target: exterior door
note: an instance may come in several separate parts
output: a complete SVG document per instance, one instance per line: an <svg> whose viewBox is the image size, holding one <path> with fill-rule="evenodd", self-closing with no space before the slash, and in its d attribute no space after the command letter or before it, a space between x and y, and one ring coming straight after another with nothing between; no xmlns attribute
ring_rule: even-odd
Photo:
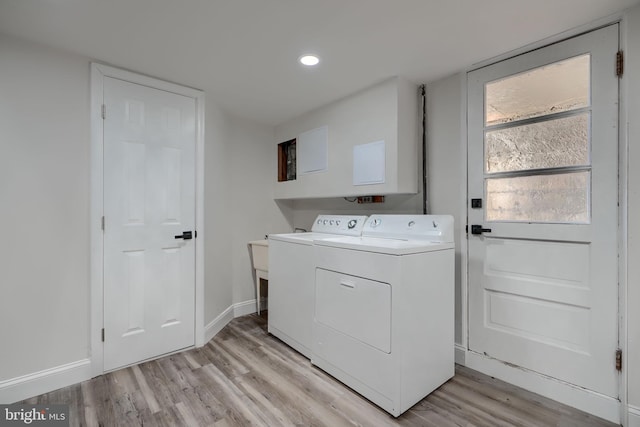
<svg viewBox="0 0 640 427"><path fill-rule="evenodd" d="M194 345L195 275L195 244L193 239L175 238L187 231L195 231L195 99L113 78L104 77L104 102L106 109L104 124L104 209L105 221L104 244L104 370L110 370Z"/></svg>
<svg viewBox="0 0 640 427"><path fill-rule="evenodd" d="M615 355L618 339L618 238L617 233L618 203L618 82L615 71L615 60L618 47L618 25L614 25L468 73L469 309L469 347L471 351L613 397L618 395Z"/></svg>

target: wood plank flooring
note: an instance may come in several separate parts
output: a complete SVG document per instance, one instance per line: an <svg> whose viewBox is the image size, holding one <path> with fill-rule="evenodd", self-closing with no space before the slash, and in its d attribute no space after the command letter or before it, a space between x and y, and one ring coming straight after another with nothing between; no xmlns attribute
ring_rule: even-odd
<svg viewBox="0 0 640 427"><path fill-rule="evenodd" d="M235 319L204 347L169 356L104 375L82 383L29 399L23 403L42 404L66 403L70 405L71 426L209 426L220 427L243 426L361 426L365 427L394 426L445 427L452 426L517 426L532 427L549 426L578 427L615 425L458 365L455 377L398 418L394 418L311 364L308 360L268 333L265 317L251 315Z"/></svg>

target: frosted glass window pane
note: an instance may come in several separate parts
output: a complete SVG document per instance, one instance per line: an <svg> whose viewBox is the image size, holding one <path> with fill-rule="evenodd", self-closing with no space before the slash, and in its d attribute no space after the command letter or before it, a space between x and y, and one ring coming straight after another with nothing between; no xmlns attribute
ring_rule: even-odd
<svg viewBox="0 0 640 427"><path fill-rule="evenodd" d="M560 167L589 165L589 112L575 116L540 122L532 124L485 132L485 167L487 173Z"/></svg>
<svg viewBox="0 0 640 427"><path fill-rule="evenodd" d="M521 177L486 179L486 196L487 200L486 217L488 221L516 221L558 223L588 223L590 219L589 209L590 179L590 171L583 172L547 175L537 175Z"/></svg>
<svg viewBox="0 0 640 427"><path fill-rule="evenodd" d="M590 106L590 54L585 54L538 68L486 84L485 91L485 122L487 126L504 123Z"/></svg>

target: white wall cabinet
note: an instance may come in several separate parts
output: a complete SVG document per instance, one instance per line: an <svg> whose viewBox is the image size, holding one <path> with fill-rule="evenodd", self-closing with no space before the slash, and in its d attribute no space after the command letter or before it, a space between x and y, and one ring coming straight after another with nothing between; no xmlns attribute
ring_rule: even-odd
<svg viewBox="0 0 640 427"><path fill-rule="evenodd" d="M273 180L275 184L274 195L275 199L292 199L394 194L415 194L418 190L418 178L420 127L419 95L417 86L396 77L303 115L278 126L276 130L276 140L273 145ZM324 127L327 131L327 169L307 174L297 174L296 179L278 182L278 143L291 140L312 130ZM384 167L375 175L385 177L372 184L354 185L354 147L384 141L384 162L372 158L372 167ZM362 158L357 163L362 166Z"/></svg>

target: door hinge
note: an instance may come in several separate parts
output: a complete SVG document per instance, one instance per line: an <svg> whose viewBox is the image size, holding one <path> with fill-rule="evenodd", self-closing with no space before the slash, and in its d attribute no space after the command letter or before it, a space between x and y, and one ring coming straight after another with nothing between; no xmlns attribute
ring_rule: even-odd
<svg viewBox="0 0 640 427"><path fill-rule="evenodd" d="M103 343L105 340L105 330L106 329L102 328L101 333L101 339Z"/></svg>
<svg viewBox="0 0 640 427"><path fill-rule="evenodd" d="M619 78L623 75L624 69L624 58L623 51L621 50L616 53L616 74Z"/></svg>
<svg viewBox="0 0 640 427"><path fill-rule="evenodd" d="M101 115L103 120L106 119L106 105L104 104L102 104L101 109Z"/></svg>
<svg viewBox="0 0 640 427"><path fill-rule="evenodd" d="M617 371L622 371L622 351L621 349L617 349L615 355L615 367Z"/></svg>
<svg viewBox="0 0 640 427"><path fill-rule="evenodd" d="M105 218L106 217L102 216L101 221L101 227L102 231L105 231Z"/></svg>

